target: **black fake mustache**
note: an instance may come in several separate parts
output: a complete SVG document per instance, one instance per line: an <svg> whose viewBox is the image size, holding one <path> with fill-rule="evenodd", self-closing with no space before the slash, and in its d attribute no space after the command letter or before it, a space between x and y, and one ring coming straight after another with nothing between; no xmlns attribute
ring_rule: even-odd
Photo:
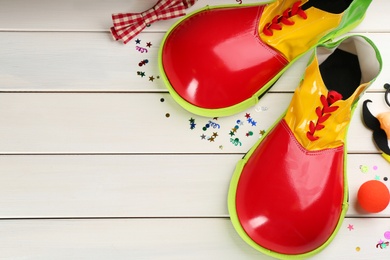
<svg viewBox="0 0 390 260"><path fill-rule="evenodd" d="M381 128L379 120L374 116L371 113L368 108L367 103L369 102L373 102L370 100L365 100L363 103L363 120L366 126L373 131L373 138L375 143L380 150L388 155L390 155L390 149L388 145L388 139L385 131Z"/></svg>

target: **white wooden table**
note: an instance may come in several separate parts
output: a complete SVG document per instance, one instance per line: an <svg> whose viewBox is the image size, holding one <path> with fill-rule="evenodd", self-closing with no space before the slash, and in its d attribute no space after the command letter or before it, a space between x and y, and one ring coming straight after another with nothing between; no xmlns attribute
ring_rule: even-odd
<svg viewBox="0 0 390 260"><path fill-rule="evenodd" d="M112 13L144 11L155 4L155 0L134 1L130 0L0 0L0 259L266 259L270 259L243 242L231 225L227 209L227 192L230 179L236 163L261 135L286 108L303 71L307 57L295 64L261 100L258 105L244 112L230 117L214 119L197 116L185 111L173 101L159 76L157 61L157 52L164 33L175 20L155 23L138 36L141 46L152 43L147 53L136 52L134 40L125 45L113 41L108 31ZM313 259L390 259L390 248L379 249L378 242L390 240L387 236L390 229L390 206L381 213L369 214L362 212L357 205L356 194L361 184L367 180L378 179L390 187L390 166L379 154L372 140L370 131L364 127L361 118L361 102L368 98L374 100L370 107L373 114L390 110L385 104L383 84L389 82L390 2L386 0L374 0L363 23L352 31L370 37L380 49L384 63L382 73L362 98L352 120L348 137L348 179L350 186L350 208L339 233L329 247ZM246 112L258 123L254 126L245 122L238 133L239 143L231 143L229 132L239 120L245 120ZM188 12L207 5L226 4L239 5L235 0L199 0ZM219 124L219 128L201 129L210 121ZM216 132L218 135L214 142L206 140ZM190 119L195 121L196 127L191 130ZM146 58L147 64L139 65Z"/></svg>

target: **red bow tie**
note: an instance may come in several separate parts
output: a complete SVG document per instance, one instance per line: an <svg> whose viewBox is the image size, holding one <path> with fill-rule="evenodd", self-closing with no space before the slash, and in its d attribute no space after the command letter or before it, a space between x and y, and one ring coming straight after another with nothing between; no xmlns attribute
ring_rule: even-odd
<svg viewBox="0 0 390 260"><path fill-rule="evenodd" d="M148 25L156 21L161 20L165 20L185 15L185 9L193 5L197 0L159 0L155 6L148 10L144 12L140 13L123 13L113 14L112 18L114 26L111 29L111 33L115 40L122 40L124 44L125 44L133 38L139 33Z"/></svg>

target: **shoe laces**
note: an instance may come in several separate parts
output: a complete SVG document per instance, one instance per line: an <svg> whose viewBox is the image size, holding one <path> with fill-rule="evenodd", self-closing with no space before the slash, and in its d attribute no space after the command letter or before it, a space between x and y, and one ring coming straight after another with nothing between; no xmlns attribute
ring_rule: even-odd
<svg viewBox="0 0 390 260"><path fill-rule="evenodd" d="M315 132L321 130L326 127L322 124L327 120L328 120L331 115L331 113L336 111L339 107L337 106L332 106L334 102L338 101L338 100L342 99L342 95L336 91L331 90L333 91L329 91L327 98L323 95L320 96L320 99L322 106L318 106L315 111L318 118L317 118L316 122L312 121L310 121L309 126L309 130L306 134L307 138L312 141L315 141L319 139L319 137L315 136Z"/></svg>
<svg viewBox="0 0 390 260"><path fill-rule="evenodd" d="M303 9L301 7L301 1L298 1L294 3L292 7L285 10L282 15L278 15L273 18L271 22L266 24L263 29L263 33L268 36L272 36L273 34L272 30L281 30L282 28L282 24L290 26L295 24L295 22L289 19L293 16L298 15L304 19L307 19L307 15Z"/></svg>

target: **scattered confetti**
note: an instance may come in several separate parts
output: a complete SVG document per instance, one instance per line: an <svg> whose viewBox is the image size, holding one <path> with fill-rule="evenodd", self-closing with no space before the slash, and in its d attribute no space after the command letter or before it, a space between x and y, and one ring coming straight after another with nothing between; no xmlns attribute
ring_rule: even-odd
<svg viewBox="0 0 390 260"><path fill-rule="evenodd" d="M389 243L390 242L381 240L377 243L376 248L384 249L388 247L389 245Z"/></svg>
<svg viewBox="0 0 390 260"><path fill-rule="evenodd" d="M236 139L231 138L230 140L232 144L236 145L234 146L239 146L237 145L242 146L242 144L239 139L240 138L234 138Z"/></svg>
<svg viewBox="0 0 390 260"><path fill-rule="evenodd" d="M161 98L160 101L163 102L166 100L163 98Z"/></svg>
<svg viewBox="0 0 390 260"><path fill-rule="evenodd" d="M368 166L364 165L360 165L360 169L362 173L367 173L368 171Z"/></svg>
<svg viewBox="0 0 390 260"><path fill-rule="evenodd" d="M148 78L150 79L148 80L153 82L155 78L152 76L151 76Z"/></svg>
<svg viewBox="0 0 390 260"><path fill-rule="evenodd" d="M354 226L350 224L349 224L347 228L349 229L349 231L353 230L354 228Z"/></svg>
<svg viewBox="0 0 390 260"><path fill-rule="evenodd" d="M256 126L257 124L258 123L254 120L253 119L250 115L251 114L246 113L245 117L247 118L247 122L253 126Z"/></svg>
<svg viewBox="0 0 390 260"><path fill-rule="evenodd" d="M383 179L384 181L388 181L388 177L384 177Z"/></svg>
<svg viewBox="0 0 390 260"><path fill-rule="evenodd" d="M263 106L257 105L255 109L256 112L264 112L268 110L269 108L265 106Z"/></svg>
<svg viewBox="0 0 390 260"><path fill-rule="evenodd" d="M147 49L139 46L136 46L136 50L142 53L146 53L149 51Z"/></svg>
<svg viewBox="0 0 390 260"><path fill-rule="evenodd" d="M189 120L190 124L190 128L191 130L195 129L196 124L195 123L195 119L192 118L192 116Z"/></svg>
<svg viewBox="0 0 390 260"><path fill-rule="evenodd" d="M141 75L139 76L144 77L145 76L145 72L139 71L137 71L137 75Z"/></svg>
<svg viewBox="0 0 390 260"><path fill-rule="evenodd" d="M218 137L218 133L217 132L213 132L213 134L209 139L208 137L208 141L213 142L214 142L217 137Z"/></svg>
<svg viewBox="0 0 390 260"><path fill-rule="evenodd" d="M152 45L152 43L150 42L148 42L147 41L146 46L150 48Z"/></svg>
<svg viewBox="0 0 390 260"><path fill-rule="evenodd" d="M362 249L360 247L356 247L356 251L358 252Z"/></svg>
<svg viewBox="0 0 390 260"><path fill-rule="evenodd" d="M265 133L265 130L260 130L259 134L262 135L266 134Z"/></svg>
<svg viewBox="0 0 390 260"><path fill-rule="evenodd" d="M200 140L205 140L211 143L217 143L217 138L221 139L220 135L225 139L227 135L229 141L235 146L242 146L243 142L242 141L244 137L251 137L257 136L258 131L260 131L260 135L262 135L266 132L264 130L248 129L252 127L257 127L257 122L251 117L250 113L243 113L242 117L233 121L233 127L229 129L229 128L226 129L223 125L218 122L218 117L214 117L211 119L204 120L204 118L197 118L193 117L189 118L189 126L190 130L195 130L199 129L198 135L197 135ZM223 147L220 142L217 146L222 151ZM223 132L216 132L221 129ZM195 118L197 122L195 124ZM200 123L202 121L205 123Z"/></svg>
<svg viewBox="0 0 390 260"><path fill-rule="evenodd" d="M209 120L208 122L209 126L215 128L213 129L217 128L220 129L220 125L219 124Z"/></svg>
<svg viewBox="0 0 390 260"><path fill-rule="evenodd" d="M167 112L165 116L168 118L170 117L170 114L168 113Z"/></svg>
<svg viewBox="0 0 390 260"><path fill-rule="evenodd" d="M138 65L141 66L145 65L149 62L148 59L145 59L141 61L141 63L140 61Z"/></svg>
<svg viewBox="0 0 390 260"><path fill-rule="evenodd" d="M252 136L253 136L253 132L251 131L247 132L246 135L247 137Z"/></svg>
<svg viewBox="0 0 390 260"><path fill-rule="evenodd" d="M239 128L239 127L237 124L235 127L231 129L231 132L236 133Z"/></svg>
<svg viewBox="0 0 390 260"><path fill-rule="evenodd" d="M384 234L384 236L386 239L390 239L390 231L386 231Z"/></svg>
<svg viewBox="0 0 390 260"><path fill-rule="evenodd" d="M375 180L379 180L378 181L380 180L380 176L379 175L375 175Z"/></svg>
<svg viewBox="0 0 390 260"><path fill-rule="evenodd" d="M140 39L136 39L135 42L136 44L140 44L141 42L141 40Z"/></svg>
<svg viewBox="0 0 390 260"><path fill-rule="evenodd" d="M373 166L373 170L377 170L379 168L377 166Z"/></svg>

